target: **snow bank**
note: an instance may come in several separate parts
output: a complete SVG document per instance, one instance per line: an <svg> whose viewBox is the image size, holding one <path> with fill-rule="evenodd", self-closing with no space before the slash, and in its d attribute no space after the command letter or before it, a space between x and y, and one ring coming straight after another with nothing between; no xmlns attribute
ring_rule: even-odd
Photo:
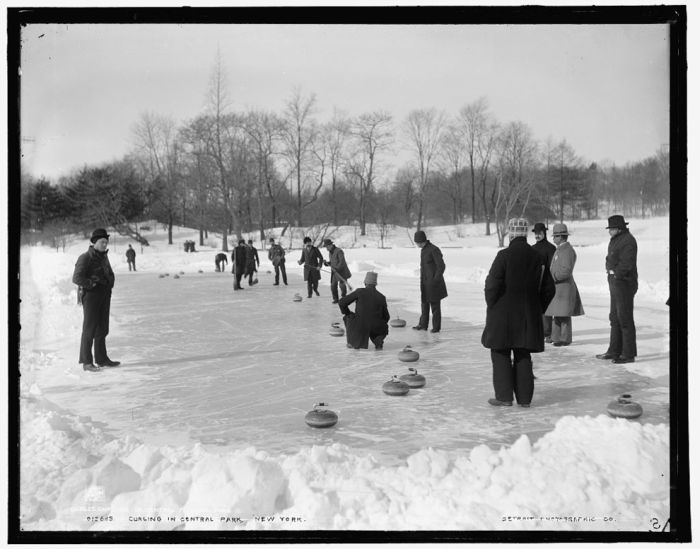
<svg viewBox="0 0 700 549"><path fill-rule="evenodd" d="M210 450L198 444L188 447L152 447L130 437L115 440L87 418L75 417L32 394L21 398L22 479L35 479L22 485L21 516L24 530L116 530L235 529L452 530L541 529L572 530L631 530L652 517L665 516L668 508L669 430L668 425L647 425L606 417L563 417L552 431L533 444L524 435L511 447L493 451L483 444L462 455L427 448L409 456L401 466L384 466L368 455L339 444L309 447L289 455L273 456L253 448Z"/></svg>

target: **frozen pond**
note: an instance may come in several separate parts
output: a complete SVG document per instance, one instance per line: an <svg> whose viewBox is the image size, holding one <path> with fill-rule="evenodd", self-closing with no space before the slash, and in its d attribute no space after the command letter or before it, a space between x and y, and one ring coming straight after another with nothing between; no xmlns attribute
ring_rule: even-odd
<svg viewBox="0 0 700 549"><path fill-rule="evenodd" d="M293 302L295 292L305 296L305 284L296 273L289 273L289 286L272 286L272 275L262 270L259 285L233 293L231 274L191 271L176 279L152 272L120 273L112 300L111 333L108 339L109 354L124 365L94 375L77 371L78 330L73 341L55 342L69 359L62 378L48 372L39 373L39 383L48 399L79 415L89 416L115 436L131 435L143 441L156 443L195 442L222 447L255 447L275 453L289 453L314 444L340 443L382 454L388 459L402 459L422 448L463 449L486 443L493 449L513 442L524 433L533 441L550 430L561 416L606 414L606 405L617 395L628 391L644 408L643 423L668 423L669 375L649 379L592 356L605 350L608 341L607 296L587 296L585 317L574 319L574 343L565 349L548 346L546 352L534 355L536 381L532 408L493 408L486 403L492 392L490 354L480 343L482 326L451 320L447 304L484 308L482 286L475 284L450 285L451 296L444 302L444 327L440 335L411 330L415 323L418 294L415 281L389 276L381 277L379 289L387 294L391 314L408 320L406 328L391 328L383 351L346 349L344 338L329 336L330 323L342 320L337 306L330 303L327 274L320 288L322 297ZM640 354L640 360L669 360L662 346L667 329L667 311L636 301L644 321L638 323L638 339L655 344L658 355ZM411 365L427 378L427 385L399 398L383 394L381 385L392 376L406 373ZM332 429L312 429L305 424L303 415L321 400L340 415L338 424ZM413 365L398 361L398 352L408 343L422 355Z"/></svg>

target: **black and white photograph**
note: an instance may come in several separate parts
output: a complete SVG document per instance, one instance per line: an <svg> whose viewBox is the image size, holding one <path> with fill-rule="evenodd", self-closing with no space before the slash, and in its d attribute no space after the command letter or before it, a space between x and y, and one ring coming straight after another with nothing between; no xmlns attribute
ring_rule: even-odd
<svg viewBox="0 0 700 549"><path fill-rule="evenodd" d="M689 541L686 145L686 7L648 6L604 7L495 7L7 8L8 53L9 479L8 537L13 543L305 542Z"/></svg>

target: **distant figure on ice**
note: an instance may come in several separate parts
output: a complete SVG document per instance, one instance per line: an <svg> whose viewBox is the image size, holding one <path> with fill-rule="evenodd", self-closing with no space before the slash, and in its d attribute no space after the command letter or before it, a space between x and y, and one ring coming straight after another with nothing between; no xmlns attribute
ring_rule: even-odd
<svg viewBox="0 0 700 549"><path fill-rule="evenodd" d="M247 243L246 256L246 269L245 273L248 278L248 285L251 286L258 283L257 276L254 280L254 275L257 271L257 267L259 267L259 258L257 249L253 246L253 240L249 239Z"/></svg>
<svg viewBox="0 0 700 549"><path fill-rule="evenodd" d="M308 298L312 298L312 291L318 296L320 296L318 289L319 280L321 279L321 273L320 269L323 262L323 258L318 248L313 245L310 237L304 237L303 241L304 245L301 256L298 262L299 265L304 264L304 279L307 283Z"/></svg>
<svg viewBox="0 0 700 549"><path fill-rule="evenodd" d="M224 272L225 268L226 264L227 266L228 260L226 254L222 252L221 252L217 254L216 253L215 260L216 272Z"/></svg>
<svg viewBox="0 0 700 549"><path fill-rule="evenodd" d="M491 351L495 397L487 401L494 406L512 406L513 395L520 406L529 407L534 393L534 383L531 352L543 352L544 346L542 315L554 295L554 284L551 277L544 277L544 267L541 256L527 243L528 220L515 218L510 220L508 226L510 242L508 247L498 252L488 274L485 284L485 298L487 306L486 323L482 336L482 344Z"/></svg>
<svg viewBox="0 0 700 549"><path fill-rule="evenodd" d="M350 272L345 259L343 250L335 246L330 239L325 239L323 245L326 249L329 255L329 260L322 263L326 266L330 266L332 271L331 278L331 291L334 304L339 302L338 286L340 286L341 293L341 297L347 296L347 287L346 282L351 276Z"/></svg>
<svg viewBox="0 0 700 549"><path fill-rule="evenodd" d="M390 317L385 296L376 289L377 283L377 273L368 272L364 280L365 288L359 288L348 295L339 300L339 307L342 313L345 326L346 326L347 347L367 349L369 339L373 342L377 350L382 350L384 340L388 333L388 322ZM354 314L347 306L357 301Z"/></svg>
<svg viewBox="0 0 700 549"><path fill-rule="evenodd" d="M78 286L78 299L83 308L83 322L79 358L84 370L93 372L100 371L100 366L118 366L120 362L111 360L107 355L106 344L106 337L109 332L109 316L112 290L115 280L115 276L107 256L107 249L109 236L105 229L99 228L92 233L90 240L91 244L87 252L80 255L75 265L72 282ZM93 343L94 345L94 356L97 367L93 362Z"/></svg>
<svg viewBox="0 0 700 549"><path fill-rule="evenodd" d="M546 227L543 223L536 223L533 230L537 242L531 246L542 256L545 267L545 272L544 276L549 276L549 270L556 247L556 246L547 240ZM552 343L552 316L543 315L543 322L545 343Z"/></svg>
<svg viewBox="0 0 700 549"><path fill-rule="evenodd" d="M610 339L608 349L604 354L596 355L598 359L612 359L612 363L621 364L634 362L637 355L636 338L636 330L633 313L634 305L634 297L638 288L637 257L637 242L627 228L628 224L622 215L614 215L608 218L608 227L610 238L605 264L610 294Z"/></svg>
<svg viewBox="0 0 700 549"><path fill-rule="evenodd" d="M584 315L584 311L578 289L573 277L573 272L577 258L576 253L568 240L569 235L567 226L563 224L554 224L552 236L557 247L551 263L549 271L555 285L555 295L545 312L545 316L553 317L553 325L551 335L551 339L554 346L568 346L572 341L572 316Z"/></svg>
<svg viewBox="0 0 700 549"><path fill-rule="evenodd" d="M133 249L131 244L129 244L126 253L126 257L129 269L131 272L133 267L133 271L136 271L135 265L135 261L136 253Z"/></svg>
<svg viewBox="0 0 700 549"><path fill-rule="evenodd" d="M285 251L280 244L275 244L274 238L269 238L270 248L268 251L268 258L273 264L275 271L275 280L274 285L279 285L280 271L281 273L284 284L287 285L287 278L285 264Z"/></svg>
<svg viewBox="0 0 700 549"><path fill-rule="evenodd" d="M231 257L232 267L232 272L235 276L234 283L234 290L241 290L243 289L240 283L246 269L247 259L247 249L244 240L239 240L237 246L232 251Z"/></svg>
<svg viewBox="0 0 700 549"><path fill-rule="evenodd" d="M421 250L420 275L421 309L421 316L418 324L412 328L418 330L428 330L429 316L432 308L432 326L431 333L438 333L441 329L441 300L448 296L443 275L446 267L440 249L428 240L424 231L420 230L414 234L414 241Z"/></svg>

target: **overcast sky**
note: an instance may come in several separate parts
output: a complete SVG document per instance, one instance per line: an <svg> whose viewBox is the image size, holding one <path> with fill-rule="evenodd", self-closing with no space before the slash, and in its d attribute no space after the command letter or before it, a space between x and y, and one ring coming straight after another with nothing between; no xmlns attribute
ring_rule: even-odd
<svg viewBox="0 0 700 549"><path fill-rule="evenodd" d="M29 25L23 29L21 60L21 118L24 164L33 174L54 178L74 168L120 158L132 147L131 128L144 111L174 116L177 121L186 121L201 112L219 47L234 109L261 108L280 112L295 87L317 96L318 118L322 121L329 119L335 106L354 114L381 109L389 110L400 123L411 109L435 107L450 115L482 96L488 99L492 112L500 122L521 121L529 125L537 139L567 140L585 161L611 161L619 165L649 156L669 140L668 26L664 25L431 25L427 26L323 25Z"/></svg>

